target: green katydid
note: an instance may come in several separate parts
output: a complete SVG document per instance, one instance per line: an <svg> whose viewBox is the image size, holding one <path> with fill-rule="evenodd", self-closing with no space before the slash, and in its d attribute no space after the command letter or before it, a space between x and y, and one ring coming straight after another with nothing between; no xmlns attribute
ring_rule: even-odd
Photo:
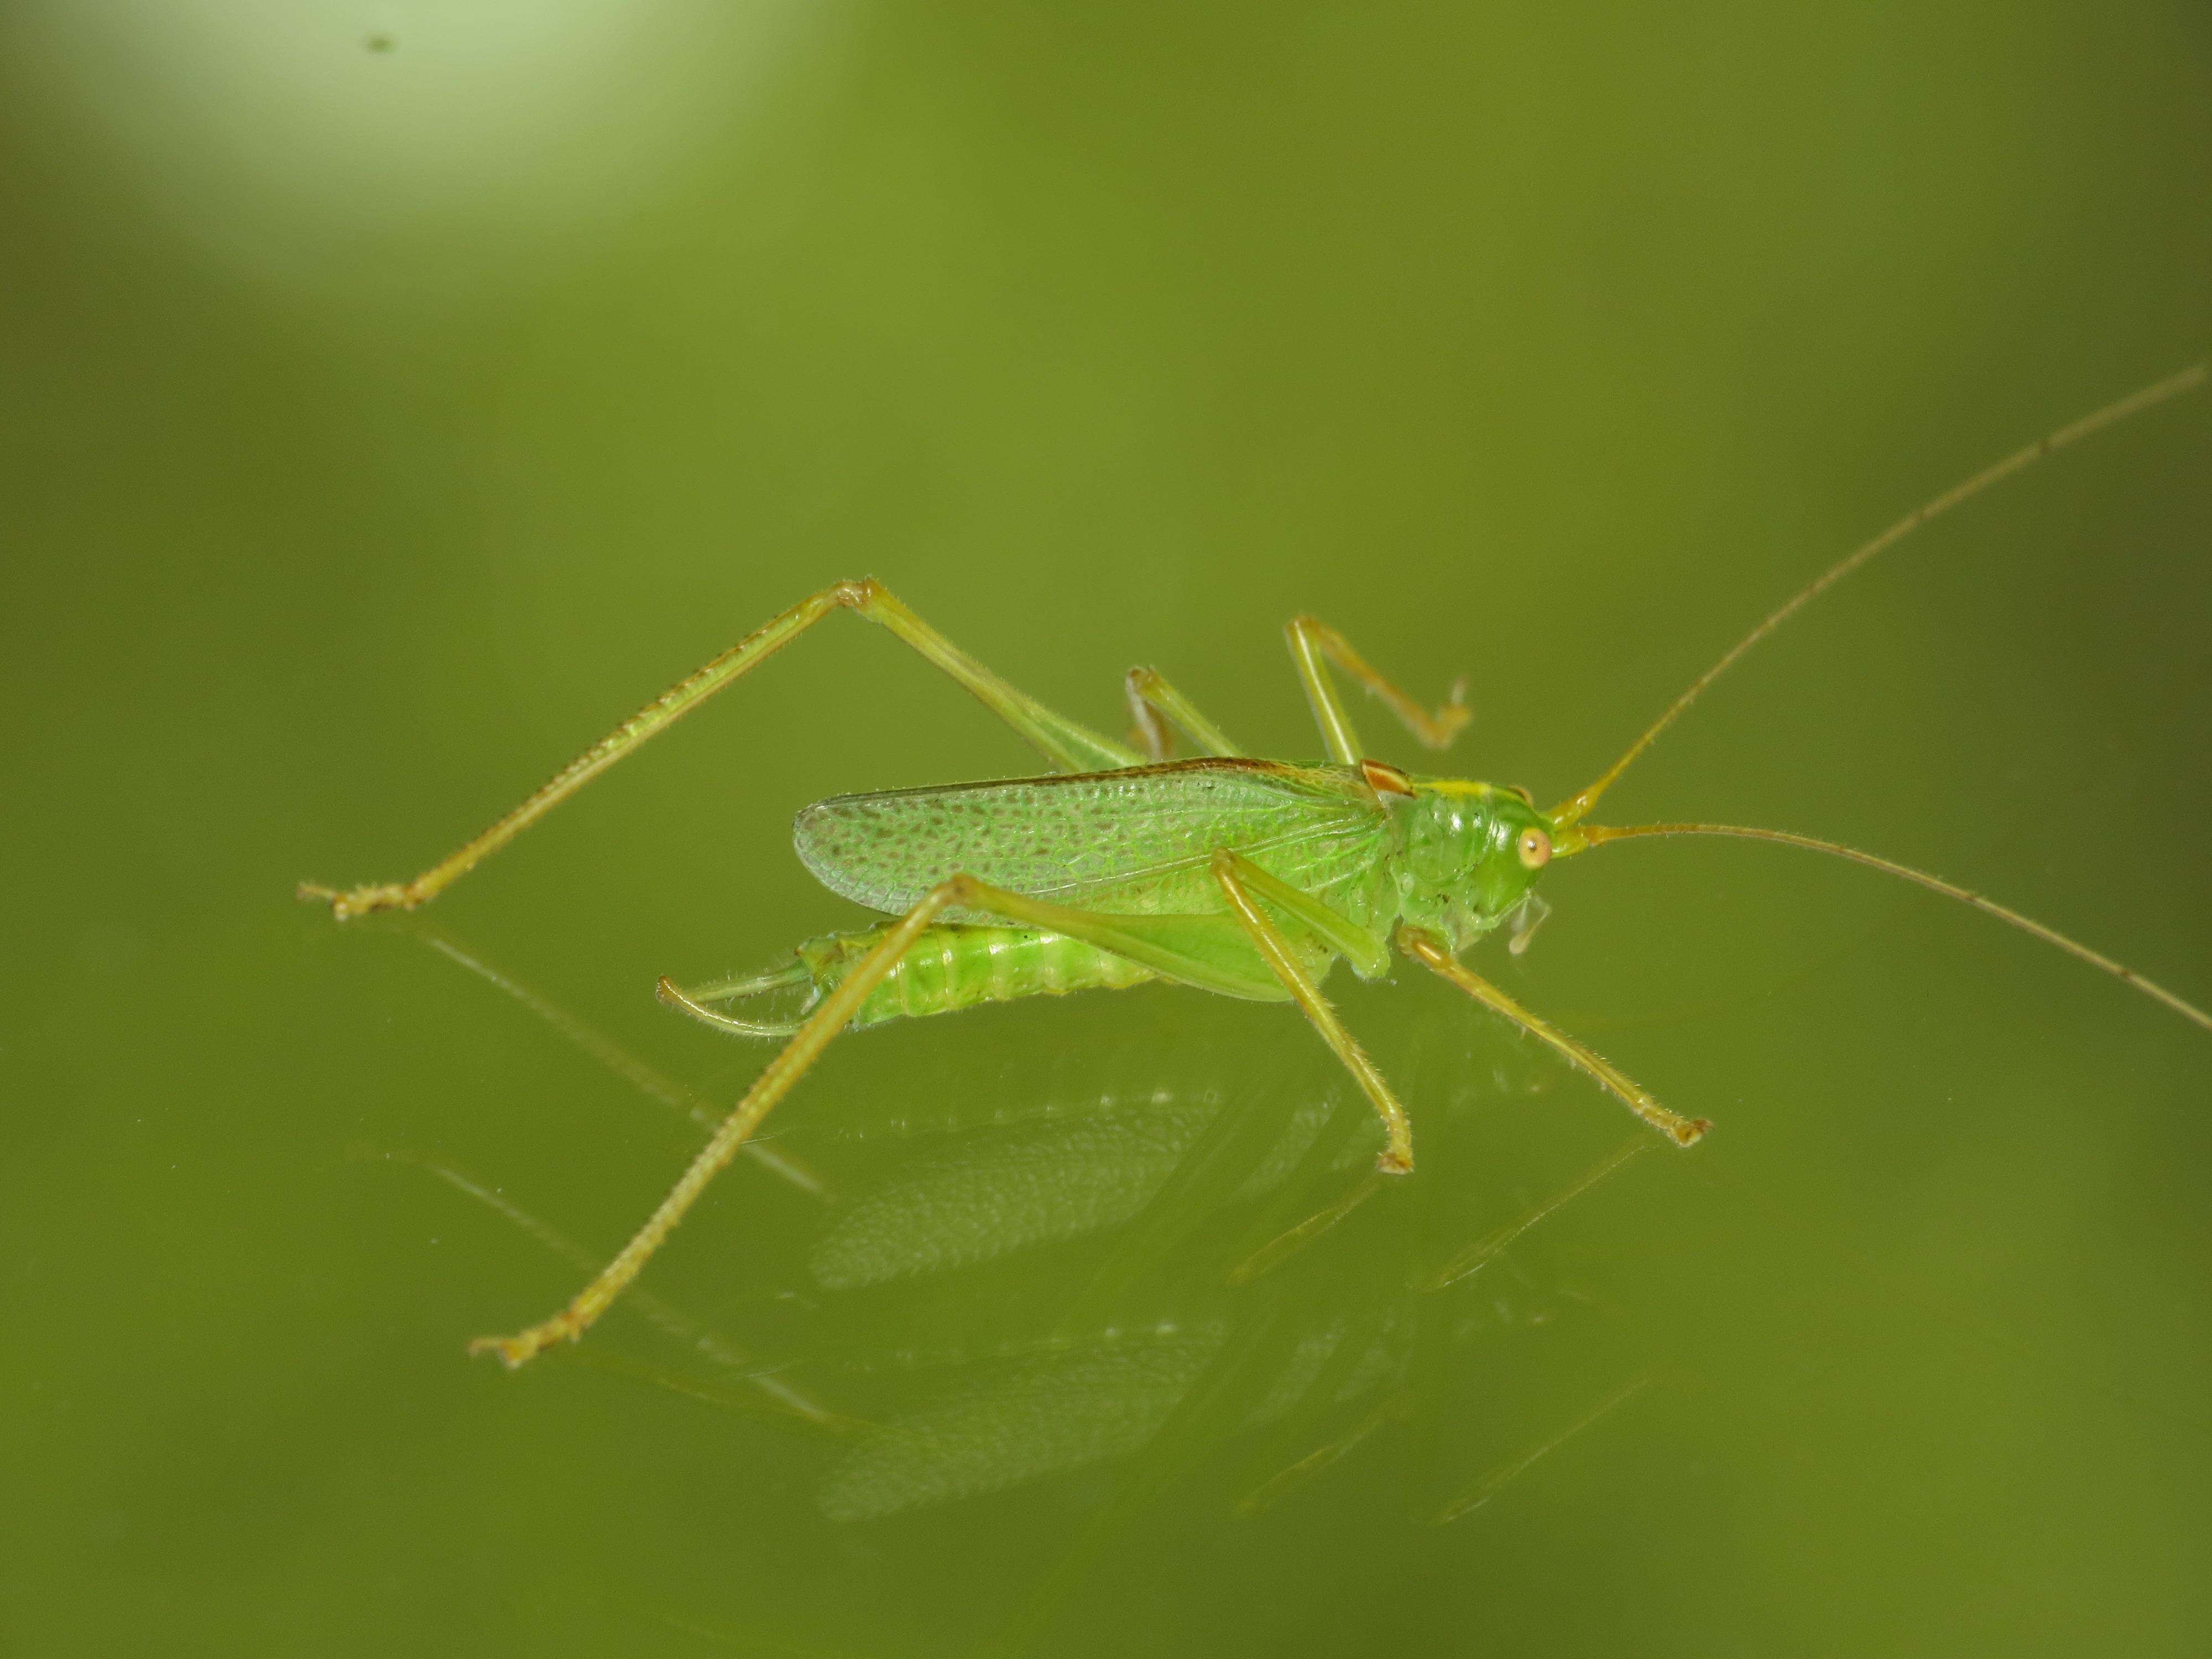
<svg viewBox="0 0 2212 1659"><path fill-rule="evenodd" d="M1328 672L1332 664L1385 703L1425 747L1443 749L1469 718L1459 689L1433 711L1410 698L1325 624L1302 616L1287 625L1287 641L1329 759L1305 764L1247 757L1158 672L1133 669L1125 684L1141 750L1100 735L1030 699L959 650L872 579L842 581L810 596L688 677L592 746L490 829L410 881L338 890L303 884L300 896L328 901L337 919L420 905L614 763L839 609L880 623L972 693L1060 769L1056 775L836 798L803 809L794 824L799 856L827 887L894 920L807 942L785 968L684 992L662 981L662 996L711 1024L787 1040L633 1239L559 1315L514 1336L477 1341L516 1367L555 1340L576 1340L630 1281L712 1180L842 1029L1033 995L1169 981L1235 997L1296 1003L1371 1100L1387 1131L1379 1168L1401 1174L1413 1168L1411 1123L1382 1075L1343 1025L1319 986L1339 957L1366 980L1382 975L1397 948L1585 1071L1655 1129L1686 1147L1711 1126L1670 1111L1614 1066L1522 1006L1458 959L1478 939L1508 926L1516 952L1543 912L1533 885L1549 861L1632 836L1706 835L1767 840L1846 858L1928 887L2054 944L2211 1029L2212 1016L2116 962L1983 896L1871 854L1785 831L1700 822L1605 827L1586 821L1598 799L1709 684L1811 599L1926 522L2052 452L2203 383L2202 363L2147 387L1999 460L1863 544L1774 611L1687 689L1599 779L1547 812L1521 788L1411 774L1367 755ZM808 997L800 1017L778 1023L716 1012L717 1006L789 991ZM1206 752L1169 759L1170 726Z"/></svg>

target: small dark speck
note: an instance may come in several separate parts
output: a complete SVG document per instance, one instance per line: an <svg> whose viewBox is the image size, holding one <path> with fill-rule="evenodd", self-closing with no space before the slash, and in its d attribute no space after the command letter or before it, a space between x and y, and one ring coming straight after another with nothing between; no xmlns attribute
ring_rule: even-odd
<svg viewBox="0 0 2212 1659"><path fill-rule="evenodd" d="M387 54L396 50L396 38L387 33L377 33L367 36L362 44L365 49L373 53Z"/></svg>

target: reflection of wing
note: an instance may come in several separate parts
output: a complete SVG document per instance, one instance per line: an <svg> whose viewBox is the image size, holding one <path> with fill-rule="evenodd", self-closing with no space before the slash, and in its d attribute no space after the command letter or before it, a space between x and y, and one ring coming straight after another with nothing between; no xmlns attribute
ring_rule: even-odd
<svg viewBox="0 0 2212 1659"><path fill-rule="evenodd" d="M1110 1334L1003 1367L986 1368L937 1399L861 1435L817 1494L820 1509L832 1521L858 1521L994 1492L1133 1454L1159 1443L1161 1431L1195 1387L1212 1382L1218 1393L1200 1421L1210 1425L1207 1443L1316 1404L1338 1405L1368 1395L1403 1372L1410 1346L1411 1318L1393 1309L1375 1318L1339 1317L1304 1328L1268 1373L1253 1376L1249 1352L1225 1379L1217 1366L1236 1329L1225 1316L1179 1318ZM1233 1393L1218 1392L1224 1379L1237 1382ZM1172 1440L1164 1449L1179 1462Z"/></svg>
<svg viewBox="0 0 2212 1659"><path fill-rule="evenodd" d="M832 1522L861 1521L988 1493L1134 1454L1156 1440L1176 1407L1218 1355L1230 1333L1224 1321L1171 1322L1006 1366L988 1367L945 1395L861 1435L819 1491L817 1503Z"/></svg>
<svg viewBox="0 0 2212 1659"><path fill-rule="evenodd" d="M811 1256L814 1280L826 1289L843 1290L966 1267L1116 1227L1146 1209L1221 1113L1225 1088L1161 1088L1105 1097L1066 1115L943 1137L900 1162L896 1172L847 1194ZM1297 1172L1339 1102L1317 1092L1292 1094L1282 1131L1270 1145L1250 1146L1255 1155L1212 1199L1242 1205L1274 1189ZM1342 1170L1371 1164L1382 1144L1379 1121L1355 1098L1354 1126L1328 1167ZM1254 1088L1248 1071L1236 1091L1241 1111L1276 1090Z"/></svg>
<svg viewBox="0 0 2212 1659"><path fill-rule="evenodd" d="M958 872L1029 896L1112 914L1217 913L1225 906L1206 869L1212 851L1231 847L1307 891L1319 891L1370 872L1388 819L1352 769L1211 757L1112 771L839 797L804 808L794 821L794 845L809 870L830 890L880 912L907 910L935 883Z"/></svg>

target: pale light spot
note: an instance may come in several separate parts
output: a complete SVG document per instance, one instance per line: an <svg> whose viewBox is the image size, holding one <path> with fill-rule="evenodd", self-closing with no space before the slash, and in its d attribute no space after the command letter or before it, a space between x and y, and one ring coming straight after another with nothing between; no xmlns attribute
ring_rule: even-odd
<svg viewBox="0 0 2212 1659"><path fill-rule="evenodd" d="M338 289L360 303L391 303L489 280L506 287L527 270L528 244L631 211L655 183L744 113L831 12L800 0L751 0L740 7L683 0L18 0L10 8L16 56L48 106L42 123L62 141L103 151L139 179L148 201L225 264L289 285ZM395 283L394 252L410 281Z"/></svg>

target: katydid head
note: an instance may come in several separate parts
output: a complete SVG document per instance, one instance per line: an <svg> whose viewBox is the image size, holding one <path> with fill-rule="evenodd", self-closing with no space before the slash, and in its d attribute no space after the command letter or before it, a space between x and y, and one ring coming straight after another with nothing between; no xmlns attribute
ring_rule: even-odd
<svg viewBox="0 0 2212 1659"><path fill-rule="evenodd" d="M1407 922L1438 933L1455 952L1496 927L1526 899L1553 854L1554 826L1524 790L1461 780L1413 779L1409 793L1391 799L1403 840L1395 876L1399 915Z"/></svg>

